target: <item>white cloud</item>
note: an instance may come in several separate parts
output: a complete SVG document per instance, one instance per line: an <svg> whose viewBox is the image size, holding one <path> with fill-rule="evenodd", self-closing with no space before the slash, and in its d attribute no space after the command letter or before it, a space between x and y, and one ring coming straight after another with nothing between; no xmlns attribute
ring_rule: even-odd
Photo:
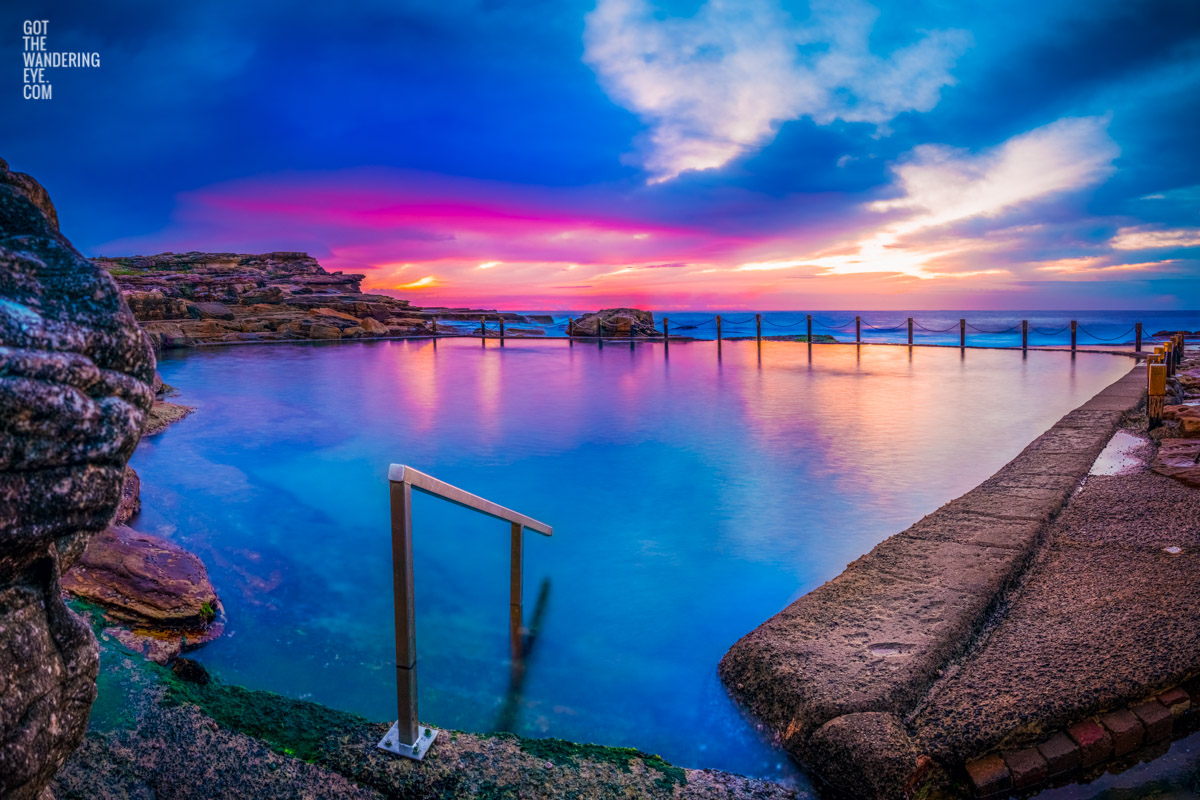
<svg viewBox="0 0 1200 800"><path fill-rule="evenodd" d="M991 150L976 155L936 144L917 147L894 170L899 197L868 206L878 212L909 211L909 215L873 230L854 242L845 242L811 257L744 264L738 269L751 270L788 268L803 265L824 270L824 274L891 272L919 278L998 274L992 267L953 273L936 267L937 261L971 263L997 245L985 238L950 238L944 241L913 241L914 236L954 222L977 217L992 217L1013 208L1094 184L1111 174L1119 149L1106 132L1107 118L1101 117L1063 119L1013 138Z"/></svg>
<svg viewBox="0 0 1200 800"><path fill-rule="evenodd" d="M1109 244L1114 248L1120 250L1164 249L1186 248L1200 246L1200 228L1155 229L1144 226L1120 228Z"/></svg>
<svg viewBox="0 0 1200 800"><path fill-rule="evenodd" d="M638 114L650 124L649 144L642 160L654 181L668 180L683 171L714 168L771 140L781 122L808 115L821 125L840 120L884 125L904 111L928 111L937 104L942 87L954 83L949 68L969 43L969 35L960 31L935 31L885 57L870 52L868 38L878 12L859 0L814 0L810 19L800 24L770 0L708 0L692 18L659 18L646 0L601 0L586 19L584 60L597 72L602 86L615 101Z"/></svg>
<svg viewBox="0 0 1200 800"><path fill-rule="evenodd" d="M1114 160L1120 151L1106 132L1107 117L1063 118L1011 139L992 150L976 155L940 145L923 145L914 149L907 160L894 168L898 186L905 193L900 198L876 203L871 206L875 210L907 209L921 212L902 227L912 230L927 228L970 217L991 216L1031 200L1092 184L1112 173Z"/></svg>

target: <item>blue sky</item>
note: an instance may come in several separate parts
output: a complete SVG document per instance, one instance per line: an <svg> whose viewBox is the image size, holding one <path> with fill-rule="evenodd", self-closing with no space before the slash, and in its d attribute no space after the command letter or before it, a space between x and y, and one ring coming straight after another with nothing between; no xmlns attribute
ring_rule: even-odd
<svg viewBox="0 0 1200 800"><path fill-rule="evenodd" d="M12 3L0 11L11 49L10 91L0 92L0 156L44 182L58 205L65 232L87 254L169 251L307 249L331 268L364 272L368 285L428 302L506 301L514 305L578 307L621 301L678 307L1196 308L1200 254L1200 5L1194 2L820 2L446 2L306 6L293 3ZM101 69L51 71L53 100L21 99L21 23L46 18L49 49L99 51Z"/></svg>

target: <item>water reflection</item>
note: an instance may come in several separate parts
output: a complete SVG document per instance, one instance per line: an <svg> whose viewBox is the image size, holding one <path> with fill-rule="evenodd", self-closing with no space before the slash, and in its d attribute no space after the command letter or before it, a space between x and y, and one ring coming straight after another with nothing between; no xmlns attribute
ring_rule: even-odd
<svg viewBox="0 0 1200 800"><path fill-rule="evenodd" d="M503 725L520 733L640 747L677 763L766 776L795 775L784 759L734 708L716 677L716 663L733 641L883 539L980 482L1060 417L1130 368L1125 358L1036 351L1023 361L1014 352L946 349L737 341L709 342L578 348L565 342L510 339L501 349L466 340L391 342L328 346L249 346L166 355L160 370L198 412L161 436L146 440L132 461L143 477L143 512L135 525L175 537L204 557L226 604L230 632L199 655L226 680L314 699L383 720L394 718L392 621L386 466L403 462L554 525L554 538L526 537L526 585L555 585L553 603L539 597L515 660L508 604L509 537L490 520L426 497L414 500L414 556L423 715L439 726L480 731Z"/></svg>

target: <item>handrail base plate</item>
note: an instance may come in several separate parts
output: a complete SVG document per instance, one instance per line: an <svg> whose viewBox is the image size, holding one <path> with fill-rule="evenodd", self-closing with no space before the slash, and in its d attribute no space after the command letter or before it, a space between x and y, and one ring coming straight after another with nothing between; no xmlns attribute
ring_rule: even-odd
<svg viewBox="0 0 1200 800"><path fill-rule="evenodd" d="M421 761L429 750L437 736L439 730L419 725L419 735L416 743L410 746L400 742L398 721L391 726L387 733L377 746L381 750L410 759Z"/></svg>

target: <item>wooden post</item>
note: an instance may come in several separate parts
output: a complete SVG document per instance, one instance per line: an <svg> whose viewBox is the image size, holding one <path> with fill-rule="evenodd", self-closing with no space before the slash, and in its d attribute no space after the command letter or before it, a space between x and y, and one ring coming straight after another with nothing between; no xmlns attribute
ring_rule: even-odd
<svg viewBox="0 0 1200 800"><path fill-rule="evenodd" d="M855 319L856 337L856 343L861 345L861 317L856 315Z"/></svg>
<svg viewBox="0 0 1200 800"><path fill-rule="evenodd" d="M1164 344L1165 349L1163 354L1165 355L1164 362L1166 366L1166 373L1169 378L1174 372L1175 357L1174 350L1174 340L1168 339Z"/></svg>
<svg viewBox="0 0 1200 800"><path fill-rule="evenodd" d="M721 341L722 335L722 321L720 315L715 315L716 325L716 338L719 346Z"/></svg>
<svg viewBox="0 0 1200 800"><path fill-rule="evenodd" d="M1028 343L1028 320L1022 320L1022 349L1027 351Z"/></svg>
<svg viewBox="0 0 1200 800"><path fill-rule="evenodd" d="M499 337L502 343L503 343L505 336L505 329L504 318L500 316L499 321Z"/></svg>
<svg viewBox="0 0 1200 800"><path fill-rule="evenodd" d="M761 348L762 338L762 326L761 313L756 313L755 317L756 319L756 338L758 347Z"/></svg>
<svg viewBox="0 0 1200 800"><path fill-rule="evenodd" d="M664 346L669 348L669 318L664 315L663 320Z"/></svg>
<svg viewBox="0 0 1200 800"><path fill-rule="evenodd" d="M1135 351L1141 351L1142 339L1142 322L1135 322Z"/></svg>
<svg viewBox="0 0 1200 800"><path fill-rule="evenodd" d="M1070 345L1072 353L1076 352L1077 332L1077 321L1071 319L1070 326Z"/></svg>
<svg viewBox="0 0 1200 800"><path fill-rule="evenodd" d="M908 344L911 346L913 343L913 318L909 317L907 320L907 326Z"/></svg>
<svg viewBox="0 0 1200 800"><path fill-rule="evenodd" d="M1147 364L1148 386L1148 395L1147 410L1150 428L1158 427L1162 422L1162 418L1165 402L1167 374L1167 364L1151 362Z"/></svg>
<svg viewBox="0 0 1200 800"><path fill-rule="evenodd" d="M486 340L486 317L481 317L481 340Z"/></svg>
<svg viewBox="0 0 1200 800"><path fill-rule="evenodd" d="M966 328L965 317L960 320L960 348L965 348L965 340Z"/></svg>
<svg viewBox="0 0 1200 800"><path fill-rule="evenodd" d="M806 317L807 342L811 347L812 341L812 315L808 314Z"/></svg>
<svg viewBox="0 0 1200 800"><path fill-rule="evenodd" d="M510 574L510 634L513 662L518 661L522 656L522 642L523 598L522 594L523 580L523 527L520 523L511 522Z"/></svg>
<svg viewBox="0 0 1200 800"><path fill-rule="evenodd" d="M599 317L596 318L597 326L597 335L599 346L602 350L603 346L603 320Z"/></svg>
<svg viewBox="0 0 1200 800"><path fill-rule="evenodd" d="M415 617L412 548L411 486L406 482L390 484L395 627L396 634L397 699L398 709L398 736L402 744L411 746L418 741L419 733L417 702L417 656L415 636Z"/></svg>

